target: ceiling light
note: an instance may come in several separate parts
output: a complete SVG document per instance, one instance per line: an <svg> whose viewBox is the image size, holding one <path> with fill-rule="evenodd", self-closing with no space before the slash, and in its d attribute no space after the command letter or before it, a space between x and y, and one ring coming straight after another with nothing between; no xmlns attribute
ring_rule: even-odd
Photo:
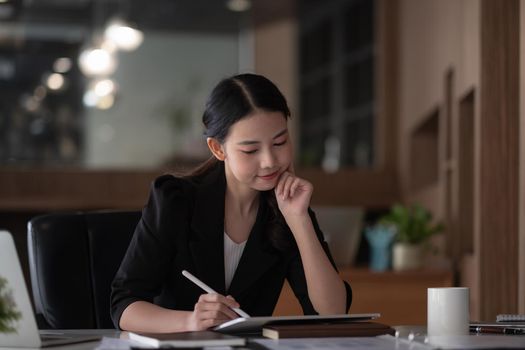
<svg viewBox="0 0 525 350"><path fill-rule="evenodd" d="M116 84L110 79L105 79L97 81L94 84L93 90L97 96L104 97L115 93L116 88Z"/></svg>
<svg viewBox="0 0 525 350"><path fill-rule="evenodd" d="M21 97L21 103L23 107L24 108L29 112L33 112L37 111L40 107L40 101L39 101L32 96L28 95L25 95Z"/></svg>
<svg viewBox="0 0 525 350"><path fill-rule="evenodd" d="M143 40L143 33L122 20L115 19L111 21L105 31L105 37L116 45L118 49L126 51L132 51L138 48L141 44Z"/></svg>
<svg viewBox="0 0 525 350"><path fill-rule="evenodd" d="M83 99L84 106L105 110L110 108L114 105L115 101L116 84L112 80L108 79L103 79L89 84L89 88L84 94Z"/></svg>
<svg viewBox="0 0 525 350"><path fill-rule="evenodd" d="M82 72L87 76L106 75L112 74L116 69L117 64L115 56L110 52L106 49L99 47L101 48L89 48L85 50L80 54L79 59L79 65Z"/></svg>
<svg viewBox="0 0 525 350"><path fill-rule="evenodd" d="M243 12L248 10L251 8L252 4L251 0L228 0L226 3L227 8L232 11L237 12Z"/></svg>
<svg viewBox="0 0 525 350"><path fill-rule="evenodd" d="M57 73L53 73L48 76L46 80L46 84L49 89L55 91L61 90L64 86L65 82L64 76L61 74Z"/></svg>
<svg viewBox="0 0 525 350"><path fill-rule="evenodd" d="M70 58L66 57L63 57L56 59L53 65L53 70L58 73L67 73L72 67L72 62Z"/></svg>
<svg viewBox="0 0 525 350"><path fill-rule="evenodd" d="M97 102L96 106L97 108L102 110L106 110L110 108L114 105L115 99L116 98L112 95L108 95L100 98Z"/></svg>
<svg viewBox="0 0 525 350"><path fill-rule="evenodd" d="M47 91L45 87L42 85L38 85L35 89L33 94L34 98L35 98L39 101L43 100L46 96L47 95Z"/></svg>
<svg viewBox="0 0 525 350"><path fill-rule="evenodd" d="M95 107L99 99L99 96L96 95L94 91L90 90L89 90L84 93L83 100L84 105L88 107Z"/></svg>

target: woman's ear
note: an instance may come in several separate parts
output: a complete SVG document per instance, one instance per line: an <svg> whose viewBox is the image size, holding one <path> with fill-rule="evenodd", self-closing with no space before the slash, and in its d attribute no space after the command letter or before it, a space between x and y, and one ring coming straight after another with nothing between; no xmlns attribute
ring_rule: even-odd
<svg viewBox="0 0 525 350"><path fill-rule="evenodd" d="M220 161L224 161L225 157L225 153L224 152L223 147L215 138L209 137L207 139L207 144L210 150L215 157Z"/></svg>

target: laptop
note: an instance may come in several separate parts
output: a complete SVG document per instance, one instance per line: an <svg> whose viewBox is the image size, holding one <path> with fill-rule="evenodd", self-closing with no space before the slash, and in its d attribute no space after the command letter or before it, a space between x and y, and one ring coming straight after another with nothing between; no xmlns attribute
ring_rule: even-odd
<svg viewBox="0 0 525 350"><path fill-rule="evenodd" d="M12 236L9 232L0 230L0 305L4 307L9 315L8 319L0 320L0 347L12 347L35 348L54 346L100 340L101 336L91 336L71 334L51 334L49 330L47 336L41 335L37 327L36 321L30 301L28 291L26 287L20 263Z"/></svg>

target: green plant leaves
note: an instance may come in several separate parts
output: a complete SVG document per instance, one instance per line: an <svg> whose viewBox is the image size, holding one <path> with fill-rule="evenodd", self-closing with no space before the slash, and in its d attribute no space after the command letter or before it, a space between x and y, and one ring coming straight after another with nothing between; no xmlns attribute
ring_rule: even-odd
<svg viewBox="0 0 525 350"><path fill-rule="evenodd" d="M21 313L17 309L12 295L12 291L8 287L7 280L0 276L0 333L12 333L16 332L16 328L13 327L13 323L21 318Z"/></svg>
<svg viewBox="0 0 525 350"><path fill-rule="evenodd" d="M434 234L442 231L445 227L441 224L432 224L432 214L418 203L408 207L400 204L394 204L389 213L379 219L380 224L394 226L397 232L396 241L414 244L420 243L424 241L429 237Z"/></svg>

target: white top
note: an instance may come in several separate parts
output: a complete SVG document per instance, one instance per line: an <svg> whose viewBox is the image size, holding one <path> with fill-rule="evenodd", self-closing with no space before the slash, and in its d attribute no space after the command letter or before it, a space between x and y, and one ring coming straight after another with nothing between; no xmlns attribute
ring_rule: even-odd
<svg viewBox="0 0 525 350"><path fill-rule="evenodd" d="M224 235L224 255L225 277L225 284L226 290L228 290L241 257L245 246L247 241L238 244L231 239L225 232Z"/></svg>

